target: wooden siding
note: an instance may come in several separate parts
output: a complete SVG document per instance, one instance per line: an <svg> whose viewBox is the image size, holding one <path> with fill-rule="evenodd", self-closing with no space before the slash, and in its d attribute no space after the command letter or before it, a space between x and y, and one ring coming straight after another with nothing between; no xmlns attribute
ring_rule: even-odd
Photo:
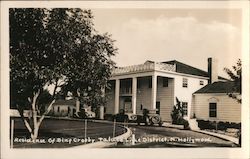
<svg viewBox="0 0 250 159"><path fill-rule="evenodd" d="M163 121L171 122L172 121L171 117L171 113L173 109L174 103L174 79L168 79L168 87L163 87L163 78L159 77L158 79L157 96L156 100L160 102L160 116L161 116Z"/></svg>
<svg viewBox="0 0 250 159"><path fill-rule="evenodd" d="M157 92L156 101L160 102L160 114L163 120L164 121L166 121L170 122L171 120L171 112L173 108L174 102L174 80L172 79L168 79L168 87L163 87L163 79L162 77L158 77L157 84ZM151 109L152 103L151 98L152 88L148 88L148 78L144 78L140 79L141 86L140 89L137 90L137 99L136 103L137 107L137 111L136 109L137 114L142 114L141 104L142 106L143 104L143 110L144 108L149 109Z"/></svg>
<svg viewBox="0 0 250 159"><path fill-rule="evenodd" d="M143 108L142 109L151 109L151 104L152 106L151 99L151 94L152 88L150 88L148 87L149 79L151 77L146 77L144 78L138 78L139 80L140 81L137 81L137 85L138 83L139 82L140 82L140 88L137 88L137 92L136 107L137 105L136 110L137 114L142 114L141 106L142 104Z"/></svg>
<svg viewBox="0 0 250 159"><path fill-rule="evenodd" d="M241 123L241 104L237 103L237 101L231 98L230 98L225 94L195 94L193 100L194 106L193 104L194 108L193 110L195 114L197 119L209 120L214 121L233 122L239 123L240 121ZM218 117L214 118L209 117L209 99L212 99L210 98L214 98L218 99L217 102L217 116Z"/></svg>

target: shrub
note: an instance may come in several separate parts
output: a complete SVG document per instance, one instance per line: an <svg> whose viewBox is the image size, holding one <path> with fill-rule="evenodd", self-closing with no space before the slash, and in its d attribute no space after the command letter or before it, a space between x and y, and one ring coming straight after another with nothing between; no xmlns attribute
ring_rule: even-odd
<svg viewBox="0 0 250 159"><path fill-rule="evenodd" d="M171 114L172 120L172 124L183 125L184 125L184 129L190 129L188 121L183 118L183 110L182 108L181 103L178 99L177 97L176 100L177 104L173 107L173 110Z"/></svg>
<svg viewBox="0 0 250 159"><path fill-rule="evenodd" d="M201 130L206 129L216 129L217 126L217 130L226 130L227 128L231 128L240 129L241 127L241 123L232 123L219 121L219 122L212 121L206 120L207 121L203 120L197 120L198 124L198 126Z"/></svg>
<svg viewBox="0 0 250 159"><path fill-rule="evenodd" d="M104 117L105 121L106 120L112 121L113 119L113 115L111 114L105 114Z"/></svg>
<svg viewBox="0 0 250 159"><path fill-rule="evenodd" d="M197 120L198 124L198 126L201 130L206 129L215 129L216 127L211 123L213 122L206 120L208 121L202 120Z"/></svg>
<svg viewBox="0 0 250 159"><path fill-rule="evenodd" d="M186 120L181 117L181 118L178 119L178 123L176 124L180 125L183 125L184 127L184 129L190 129L188 121Z"/></svg>
<svg viewBox="0 0 250 159"><path fill-rule="evenodd" d="M226 130L228 127L228 122L225 123L220 121L217 126L217 129L220 130Z"/></svg>
<svg viewBox="0 0 250 159"><path fill-rule="evenodd" d="M176 100L177 104L173 106L173 109L171 113L172 120L172 124L178 124L179 123L179 119L180 121L183 117L183 112L180 101L179 101L177 97Z"/></svg>

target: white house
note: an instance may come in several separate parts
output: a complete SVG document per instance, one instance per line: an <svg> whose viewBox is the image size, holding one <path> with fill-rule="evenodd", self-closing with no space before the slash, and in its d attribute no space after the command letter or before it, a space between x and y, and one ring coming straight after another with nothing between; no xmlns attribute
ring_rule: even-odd
<svg viewBox="0 0 250 159"><path fill-rule="evenodd" d="M225 79L217 76L217 66L216 60L209 58L208 61L208 72L199 69L183 63L174 60L174 61L159 62L147 61L143 64L124 67L118 67L113 70L111 79L109 80L110 88L105 91L108 101L105 107L105 114L117 114L120 109L124 109L127 113L141 114L144 108L148 109L161 115L163 121L171 122L171 112L176 101L175 100L176 96L181 101L184 107L185 118L189 119L193 116L191 108L193 93L200 89L209 83L213 83L216 80L220 80L224 81Z"/></svg>
<svg viewBox="0 0 250 159"><path fill-rule="evenodd" d="M73 116L76 111L76 101L72 99L70 100L66 100L60 99L58 100L54 103L51 111L50 112L51 115L58 116L66 116L73 117Z"/></svg>

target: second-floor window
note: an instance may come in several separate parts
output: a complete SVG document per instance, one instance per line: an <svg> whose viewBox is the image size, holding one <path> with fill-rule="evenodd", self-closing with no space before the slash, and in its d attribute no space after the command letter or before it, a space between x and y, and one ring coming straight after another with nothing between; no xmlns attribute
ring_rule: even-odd
<svg viewBox="0 0 250 159"><path fill-rule="evenodd" d="M152 88L152 78L149 78L148 83L148 88Z"/></svg>
<svg viewBox="0 0 250 159"><path fill-rule="evenodd" d="M138 79L137 82L137 89L140 89L141 87L141 80Z"/></svg>
<svg viewBox="0 0 250 159"><path fill-rule="evenodd" d="M200 85L204 85L204 81L202 79L200 82Z"/></svg>
<svg viewBox="0 0 250 159"><path fill-rule="evenodd" d="M182 86L186 88L188 87L188 79L187 78L183 78L183 81Z"/></svg>
<svg viewBox="0 0 250 159"><path fill-rule="evenodd" d="M168 78L167 77L163 77L163 87L168 87Z"/></svg>

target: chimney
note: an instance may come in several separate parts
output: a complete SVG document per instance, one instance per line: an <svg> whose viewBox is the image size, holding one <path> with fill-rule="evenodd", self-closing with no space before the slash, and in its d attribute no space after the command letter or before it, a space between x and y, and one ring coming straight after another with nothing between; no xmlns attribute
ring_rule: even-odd
<svg viewBox="0 0 250 159"><path fill-rule="evenodd" d="M217 59L213 58L208 58L208 73L209 79L208 83L210 84L214 82L218 81L218 63Z"/></svg>

